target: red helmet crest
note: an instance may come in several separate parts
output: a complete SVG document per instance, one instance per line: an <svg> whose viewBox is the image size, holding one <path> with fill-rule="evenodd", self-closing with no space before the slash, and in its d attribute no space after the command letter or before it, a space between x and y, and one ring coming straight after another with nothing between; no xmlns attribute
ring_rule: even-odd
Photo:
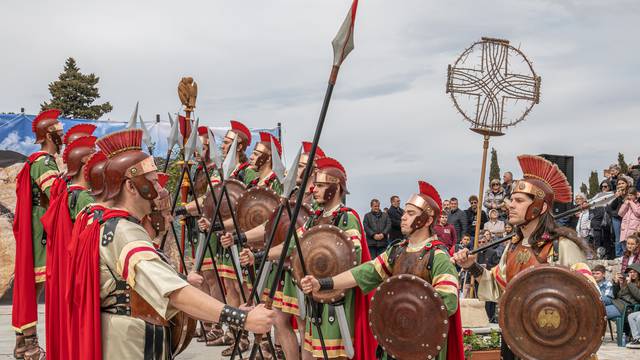
<svg viewBox="0 0 640 360"><path fill-rule="evenodd" d="M303 141L302 143L303 147L303 153L307 154L310 153L312 145L312 143L307 141ZM325 153L324 152L320 147L321 146L317 146L315 155L316 159L319 158L326 157Z"/></svg>
<svg viewBox="0 0 640 360"><path fill-rule="evenodd" d="M252 138L250 130L242 123L238 121L234 120L230 121L231 126L231 130L232 130L241 134L247 139L247 147L251 142L251 138Z"/></svg>
<svg viewBox="0 0 640 360"><path fill-rule="evenodd" d="M279 155L282 155L282 149L281 144L276 137L271 134L267 132L260 132L260 141L266 144L265 145L269 144L269 150L270 148L270 143L273 142L277 150Z"/></svg>
<svg viewBox="0 0 640 360"><path fill-rule="evenodd" d="M418 181L419 186L420 194L424 195L432 199L437 205L440 211L442 211L442 201L440 196L434 186L424 181Z"/></svg>
<svg viewBox="0 0 640 360"><path fill-rule="evenodd" d="M64 136L63 141L64 145L68 145L73 142L77 139L84 136L92 136L97 126L93 124L83 123L74 126L67 130Z"/></svg>

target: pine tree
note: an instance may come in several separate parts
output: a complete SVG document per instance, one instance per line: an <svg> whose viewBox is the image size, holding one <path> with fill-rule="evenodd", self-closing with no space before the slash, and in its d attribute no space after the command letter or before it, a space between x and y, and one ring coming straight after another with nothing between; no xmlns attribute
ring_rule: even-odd
<svg viewBox="0 0 640 360"><path fill-rule="evenodd" d="M599 186L599 182L598 175L596 171L592 171L589 178L589 186L588 197L591 198L597 194L600 190Z"/></svg>
<svg viewBox="0 0 640 360"><path fill-rule="evenodd" d="M588 194L589 192L588 193L588 188L586 184L585 183L581 183L580 190L582 194L585 194L585 196L590 197Z"/></svg>
<svg viewBox="0 0 640 360"><path fill-rule="evenodd" d="M58 109L62 111L62 116L77 118L97 119L112 110L112 105L108 102L101 104L92 104L100 97L97 85L100 78L92 73L87 75L80 72L75 60L71 57L66 60L64 70L54 82L50 83L48 87L52 97L49 102L44 102L41 106L41 110L54 109Z"/></svg>
<svg viewBox="0 0 640 360"><path fill-rule="evenodd" d="M618 164L620 167L620 173L623 174L628 174L629 170L628 165L625 160L624 158L624 154L620 153L618 153Z"/></svg>
<svg viewBox="0 0 640 360"><path fill-rule="evenodd" d="M500 168L498 163L497 152L493 147L491 150L491 158L490 167L489 178L489 182L493 179L500 179Z"/></svg>

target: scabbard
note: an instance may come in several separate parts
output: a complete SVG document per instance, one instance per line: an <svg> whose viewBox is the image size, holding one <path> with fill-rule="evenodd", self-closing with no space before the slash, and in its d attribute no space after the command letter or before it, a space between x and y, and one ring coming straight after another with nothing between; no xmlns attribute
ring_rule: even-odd
<svg viewBox="0 0 640 360"><path fill-rule="evenodd" d="M306 317L306 311L305 296L302 290L297 286L295 286L297 295L299 314L299 316L303 321Z"/></svg>
<svg viewBox="0 0 640 360"><path fill-rule="evenodd" d="M352 341L348 322L346 316L345 310L343 305L335 305L336 316L338 321L339 326L341 335L347 356L349 358L353 358L354 354L354 350Z"/></svg>
<svg viewBox="0 0 640 360"><path fill-rule="evenodd" d="M235 267L236 273L236 274L241 284L243 281L242 272L240 263L239 258L239 254L238 250L237 245L234 244L230 247L232 260L236 265Z"/></svg>
<svg viewBox="0 0 640 360"><path fill-rule="evenodd" d="M271 261L265 259L264 261L265 261L264 267L258 282L257 287L256 294L257 294L260 299L263 292L266 284L267 278L271 270L272 265Z"/></svg>

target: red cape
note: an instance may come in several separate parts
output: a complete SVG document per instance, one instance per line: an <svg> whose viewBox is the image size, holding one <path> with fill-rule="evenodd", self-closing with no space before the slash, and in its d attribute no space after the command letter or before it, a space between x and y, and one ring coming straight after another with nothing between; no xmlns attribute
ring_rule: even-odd
<svg viewBox="0 0 640 360"><path fill-rule="evenodd" d="M14 273L12 318L12 326L17 330L36 325L37 321L37 309L36 288L33 255L32 222L32 186L30 172L31 166L38 158L47 154L46 152L37 152L30 155L17 177L16 194L16 205L13 229L16 245L16 258Z"/></svg>
<svg viewBox="0 0 640 360"><path fill-rule="evenodd" d="M458 308L456 312L449 317L449 329L447 341L447 360L465 360L464 351L462 328L460 313L460 304L458 300Z"/></svg>
<svg viewBox="0 0 640 360"><path fill-rule="evenodd" d="M100 232L101 222L112 218L130 216L126 211L107 209L100 205L94 205L87 212L82 212L76 220L68 248L69 252L69 267L74 270L69 273L66 299L71 309L71 322L69 328L70 339L73 339L70 349L70 353L61 358L73 360L82 359L102 360L100 294ZM103 211L101 221L93 221L93 215L97 209Z"/></svg>
<svg viewBox="0 0 640 360"><path fill-rule="evenodd" d="M355 287L355 296L354 351L355 353L354 360L368 360L375 359L376 350L377 346L377 342L374 338L369 324L368 317L370 299L373 293L367 295L363 294L359 287ZM350 212L357 218L360 229L361 237L360 241L361 247L361 263L369 262L371 258L367 243L364 237L364 230L359 216L355 210L348 208L344 208L344 210Z"/></svg>
<svg viewBox="0 0 640 360"><path fill-rule="evenodd" d="M449 329L447 339L447 360L465 360L464 351L462 328L460 313L460 304L458 299L458 306L456 312L449 317ZM440 245L446 247L447 245L438 240L436 240L429 243L434 246Z"/></svg>
<svg viewBox="0 0 640 360"><path fill-rule="evenodd" d="M73 225L68 206L68 196L71 191L85 189L81 186L73 185L67 189L66 181L62 178L57 178L52 186L50 205L41 220L47 235L46 277L47 285L45 291L46 296L45 311L47 320L46 333L46 349L49 359L57 360L66 358L61 355L69 350L63 349L70 342L68 330L68 325L70 321L70 308L64 298L67 284L66 279L69 273L67 243L71 237Z"/></svg>

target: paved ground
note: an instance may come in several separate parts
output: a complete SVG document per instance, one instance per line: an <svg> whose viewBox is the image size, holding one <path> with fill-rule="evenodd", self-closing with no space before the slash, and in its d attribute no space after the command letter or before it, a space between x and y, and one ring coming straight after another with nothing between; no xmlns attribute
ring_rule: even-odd
<svg viewBox="0 0 640 360"><path fill-rule="evenodd" d="M7 305L0 305L0 360L12 359L12 354L14 343L14 338L11 326L11 306ZM598 353L599 360L627 360L640 359L640 350L633 350L617 347L615 343L611 341L608 331L605 342ZM222 348L216 347L207 347L202 344L194 341L185 352L178 357L178 359L189 360L199 360L224 359L220 354ZM39 337L44 340L44 307L40 304L39 311L40 318L39 327Z"/></svg>

